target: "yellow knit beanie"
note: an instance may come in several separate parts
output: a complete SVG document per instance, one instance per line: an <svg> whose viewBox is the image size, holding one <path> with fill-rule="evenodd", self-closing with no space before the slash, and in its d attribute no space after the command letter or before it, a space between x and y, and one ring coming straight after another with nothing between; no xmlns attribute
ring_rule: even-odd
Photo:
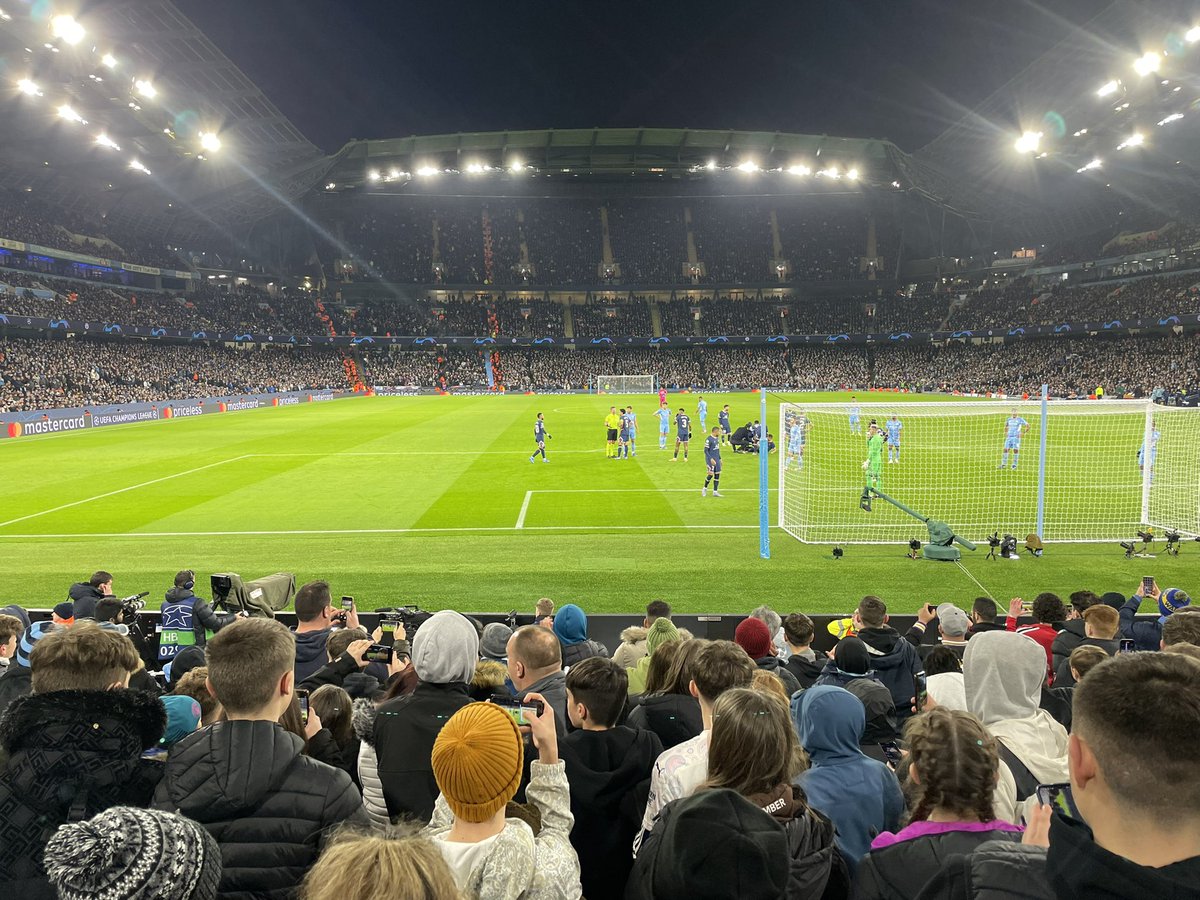
<svg viewBox="0 0 1200 900"><path fill-rule="evenodd" d="M514 797L519 786L523 768L523 741L516 723L504 709L491 703L477 702L462 708L444 725L435 741L432 753L432 765L436 783L455 817L474 823L486 821Z"/></svg>

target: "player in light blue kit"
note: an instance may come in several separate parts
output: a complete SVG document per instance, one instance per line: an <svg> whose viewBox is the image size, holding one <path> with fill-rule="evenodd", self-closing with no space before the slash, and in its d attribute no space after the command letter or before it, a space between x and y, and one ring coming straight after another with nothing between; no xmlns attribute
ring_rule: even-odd
<svg viewBox="0 0 1200 900"><path fill-rule="evenodd" d="M706 425L708 404L701 395L698 399L697 414L700 421L700 428L702 432L706 430Z"/></svg>
<svg viewBox="0 0 1200 900"><path fill-rule="evenodd" d="M659 449L664 451L667 447L667 443L672 415L666 401L662 401L659 408L654 414L659 420Z"/></svg>
<svg viewBox="0 0 1200 900"><path fill-rule="evenodd" d="M860 407L855 396L851 396L851 404L849 408L849 421L850 431L853 435L861 433L860 416Z"/></svg>
<svg viewBox="0 0 1200 900"><path fill-rule="evenodd" d="M787 435L787 452L784 465L785 471L792 462L796 463L797 469L802 469L804 464L803 455L806 442L806 435L810 424L803 412L791 417Z"/></svg>
<svg viewBox="0 0 1200 900"><path fill-rule="evenodd" d="M1153 482L1154 470L1157 454L1157 447L1161 434L1153 420L1151 422L1151 432L1149 444L1150 448L1149 456L1150 476L1151 482ZM1138 450L1137 459L1140 472L1144 472L1145 460L1145 441Z"/></svg>
<svg viewBox="0 0 1200 900"><path fill-rule="evenodd" d="M888 452L888 463L900 463L901 433L903 426L897 415L893 414L885 423L887 436Z"/></svg>
<svg viewBox="0 0 1200 900"><path fill-rule="evenodd" d="M1005 421L1006 435L1002 457L1002 461L998 468L1003 470L1007 463L1010 450L1012 455L1011 470L1017 469L1021 439L1028 430L1030 426L1028 422L1018 414L1018 410L1014 409L1011 416Z"/></svg>
<svg viewBox="0 0 1200 900"><path fill-rule="evenodd" d="M632 407L627 407L625 411L625 418L627 423L628 439L628 451L631 451L631 455L637 457L636 445L637 431L637 419Z"/></svg>

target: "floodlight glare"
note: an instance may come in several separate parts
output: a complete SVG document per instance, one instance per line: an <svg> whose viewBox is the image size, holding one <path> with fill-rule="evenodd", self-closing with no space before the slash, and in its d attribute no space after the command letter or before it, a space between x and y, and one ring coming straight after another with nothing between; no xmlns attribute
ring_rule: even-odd
<svg viewBox="0 0 1200 900"><path fill-rule="evenodd" d="M1134 68L1138 75L1144 76L1158 71L1161 62L1161 58L1159 54L1154 52L1148 52L1134 62Z"/></svg>
<svg viewBox="0 0 1200 900"><path fill-rule="evenodd" d="M717 168L717 163L715 159L711 159L706 163L705 168L711 172Z"/></svg>
<svg viewBox="0 0 1200 900"><path fill-rule="evenodd" d="M70 15L59 15L51 18L51 31L54 36L72 45L77 44L82 40L86 33L83 27Z"/></svg>
<svg viewBox="0 0 1200 900"><path fill-rule="evenodd" d="M42 93L36 84L28 78L22 78L17 83L17 87L20 92L29 96L40 96Z"/></svg>
<svg viewBox="0 0 1200 900"><path fill-rule="evenodd" d="M117 62L116 58L110 53L105 53L101 59L101 63L106 67L110 69L115 69Z"/></svg>
<svg viewBox="0 0 1200 900"><path fill-rule="evenodd" d="M1144 136L1139 132L1134 132L1120 144L1117 147L1118 150L1139 146L1144 143Z"/></svg>
<svg viewBox="0 0 1200 900"><path fill-rule="evenodd" d="M736 167L740 172L750 173L758 171L759 167L753 160L745 160Z"/></svg>
<svg viewBox="0 0 1200 900"><path fill-rule="evenodd" d="M1083 166L1077 169L1077 173L1081 173L1100 168L1102 164L1102 160L1099 158L1095 158Z"/></svg>
<svg viewBox="0 0 1200 900"><path fill-rule="evenodd" d="M2 9L0 9L0 20L7 21L11 20L12 16L6 12Z"/></svg>
<svg viewBox="0 0 1200 900"><path fill-rule="evenodd" d="M466 169L468 173L475 174L483 173L483 166L477 162L473 162L468 164Z"/></svg>
<svg viewBox="0 0 1200 900"><path fill-rule="evenodd" d="M794 165L787 169L788 173L795 176L807 176L811 174L811 168L805 165Z"/></svg>
<svg viewBox="0 0 1200 900"><path fill-rule="evenodd" d="M69 105L63 104L57 108L57 113L60 118L80 124L86 124L86 120Z"/></svg>
<svg viewBox="0 0 1200 900"><path fill-rule="evenodd" d="M371 170L368 174L368 179L373 182L380 180L380 174L378 170Z"/></svg>
<svg viewBox="0 0 1200 900"><path fill-rule="evenodd" d="M1037 151L1039 146L1041 137L1043 136L1042 132L1032 132L1026 131L1016 141L1014 146L1018 153L1033 153Z"/></svg>
<svg viewBox="0 0 1200 900"><path fill-rule="evenodd" d="M120 149L116 142L105 134L103 132L95 138L95 143L99 145L110 149L119 151Z"/></svg>
<svg viewBox="0 0 1200 900"><path fill-rule="evenodd" d="M1115 79L1109 81L1100 87L1097 91L1097 95L1103 98L1111 95L1117 92L1121 84Z"/></svg>
<svg viewBox="0 0 1200 900"><path fill-rule="evenodd" d="M423 166L416 170L416 175L423 177L430 177L439 174L439 169L429 166Z"/></svg>
<svg viewBox="0 0 1200 900"><path fill-rule="evenodd" d="M515 159L510 162L510 170L514 173L519 173L523 171L525 167L522 161L518 159Z"/></svg>
<svg viewBox="0 0 1200 900"><path fill-rule="evenodd" d="M859 176L859 171L855 168L850 168L846 173L846 178L852 181L856 181Z"/></svg>
<svg viewBox="0 0 1200 900"><path fill-rule="evenodd" d="M1200 41L1200 26L1194 26L1185 33L1186 42L1193 43Z"/></svg>
<svg viewBox="0 0 1200 900"><path fill-rule="evenodd" d="M138 94L148 99L154 98L157 94L157 90L149 80L143 79L139 79L134 82L135 88Z"/></svg>
<svg viewBox="0 0 1200 900"><path fill-rule="evenodd" d="M1184 117L1182 113L1173 113L1161 120L1156 124L1160 127L1179 120Z"/></svg>
<svg viewBox="0 0 1200 900"><path fill-rule="evenodd" d="M129 168L143 173L144 174L149 175L153 173L142 163L136 159L134 159L129 163Z"/></svg>
<svg viewBox="0 0 1200 900"><path fill-rule="evenodd" d="M396 179L401 176L401 172L394 167L389 170L389 179Z"/></svg>

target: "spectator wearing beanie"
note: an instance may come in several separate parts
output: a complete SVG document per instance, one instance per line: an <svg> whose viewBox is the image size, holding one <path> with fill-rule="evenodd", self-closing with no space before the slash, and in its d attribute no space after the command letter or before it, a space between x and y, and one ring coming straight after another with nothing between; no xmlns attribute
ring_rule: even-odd
<svg viewBox="0 0 1200 900"><path fill-rule="evenodd" d="M507 663L507 644L513 633L512 629L508 625L498 622L492 622L485 626L480 638L479 653L481 659Z"/></svg>
<svg viewBox="0 0 1200 900"><path fill-rule="evenodd" d="M646 652L632 668L627 667L630 695L637 695L645 692L650 661L656 651L665 644L682 641L682 634L669 618L657 618L646 631L645 643Z"/></svg>
<svg viewBox="0 0 1200 900"><path fill-rule="evenodd" d="M896 777L886 765L863 754L859 746L865 725L865 713L861 702L844 688L819 684L801 694L793 712L801 744L811 759L811 768L800 776L799 785L806 794L809 804L832 820L837 830L836 842L853 874L859 860L869 851L872 839L881 832L897 830L904 807L904 800Z"/></svg>
<svg viewBox="0 0 1200 900"><path fill-rule="evenodd" d="M743 620L735 630L734 640L750 657L760 669L770 672L780 678L789 697L801 688L795 676L783 666L776 652L768 625L759 618L750 617Z"/></svg>
<svg viewBox="0 0 1200 900"><path fill-rule="evenodd" d="M148 748L145 755L149 758L165 761L172 747L184 738L193 733L200 727L202 712L200 703L192 697L180 694L170 694L159 697L159 701L163 707L166 715L166 728L163 736L156 747Z"/></svg>
<svg viewBox="0 0 1200 900"><path fill-rule="evenodd" d="M539 716L531 707L524 710L539 758L531 763L526 798L540 816L540 829L536 837L525 821L505 818L506 804L515 797L523 774L524 741L512 715L491 703L474 703L456 712L437 735L430 758L439 791L431 823L423 832L441 850L462 892L480 900L549 900L581 897L579 862L569 838L574 821L570 809L570 792L564 763L558 759L557 730L553 713L547 704ZM534 694L526 699L545 702Z"/></svg>
<svg viewBox="0 0 1200 900"><path fill-rule="evenodd" d="M871 657L864 642L857 638L847 637L839 641L816 684L843 687L859 699L865 709L866 722L860 745L866 754L881 761L887 760L879 745L895 741L900 735L895 708L891 694L870 669ZM793 708L798 709L799 697L792 701Z"/></svg>
<svg viewBox="0 0 1200 900"><path fill-rule="evenodd" d="M608 650L604 645L587 638L587 618L582 609L574 604L567 604L562 607L554 617L553 631L561 643L564 669L584 659L594 656L608 656Z"/></svg>
<svg viewBox="0 0 1200 900"><path fill-rule="evenodd" d="M54 624L66 627L74 624L74 604L70 601L64 601L53 606L51 620Z"/></svg>
<svg viewBox="0 0 1200 900"><path fill-rule="evenodd" d="M648 655L649 651L647 643L648 632L654 623L660 619L670 620L671 609L669 604L660 599L647 604L645 617L641 626L632 626L623 630L620 635L621 643L613 654L613 658L622 668L629 669L635 668L641 659ZM638 693L632 689L630 693Z"/></svg>
<svg viewBox="0 0 1200 900"><path fill-rule="evenodd" d="M470 688L478 659L478 634L470 621L456 611L444 610L434 614L417 631L412 642L412 660L419 682L413 693L387 701L377 711L373 734L373 752L390 817L404 816L426 823L432 813L438 790L429 757L440 729L458 710L471 703ZM372 745L364 743L362 752L367 752Z"/></svg>
<svg viewBox="0 0 1200 900"><path fill-rule="evenodd" d="M507 695L511 693L505 683L508 676L507 667L507 644L514 631L505 624L494 622L485 626L480 639L480 660L477 664L471 686L471 697L476 700L487 700L497 695Z"/></svg>
<svg viewBox="0 0 1200 900"><path fill-rule="evenodd" d="M2 717L9 706L13 701L32 692L31 682L30 655L34 646L45 636L63 628L47 621L42 621L29 625L18 637L12 663L8 666L0 677L0 717Z"/></svg>
<svg viewBox="0 0 1200 900"><path fill-rule="evenodd" d="M164 734L165 712L157 697L124 688L139 659L130 639L89 622L62 629L51 627L36 641L25 662L31 672L32 695L17 698L0 721L0 757L4 758L0 781L0 898L45 897L47 881L43 863L45 845L57 827L73 818L87 818L115 805L148 806L163 766L141 758L146 748L155 746Z"/></svg>
<svg viewBox="0 0 1200 900"><path fill-rule="evenodd" d="M1073 650L1083 646L1099 648L1109 657L1116 655L1119 648L1117 637L1120 631L1119 613L1106 605L1098 603L1084 611L1081 621L1083 624L1085 637L1074 644ZM1054 688L1066 688L1074 686L1076 680L1071 671L1070 654L1062 660L1055 674Z"/></svg>
<svg viewBox="0 0 1200 900"><path fill-rule="evenodd" d="M59 900L98 900L103 897L124 900L215 900L223 866L218 845L205 829L185 817L165 812L127 807L114 807L86 821L61 826L46 846L46 868Z"/></svg>
<svg viewBox="0 0 1200 900"><path fill-rule="evenodd" d="M1170 616L1179 610L1189 607L1191 602L1190 596L1180 588L1171 588L1161 592L1155 583L1149 595L1151 599L1157 602L1159 615L1157 619L1146 621L1135 620L1143 598L1143 588L1140 583L1137 590L1120 609L1121 636L1135 640L1135 651L1152 651L1161 649L1163 625Z"/></svg>
<svg viewBox="0 0 1200 900"><path fill-rule="evenodd" d="M786 830L755 804L731 789L704 790L670 805L637 856L625 896L631 900L779 900L787 895L791 857Z"/></svg>

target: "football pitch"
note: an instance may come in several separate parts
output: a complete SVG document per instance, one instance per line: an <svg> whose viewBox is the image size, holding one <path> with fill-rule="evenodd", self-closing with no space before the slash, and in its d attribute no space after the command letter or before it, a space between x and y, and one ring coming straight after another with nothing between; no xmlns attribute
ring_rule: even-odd
<svg viewBox="0 0 1200 900"><path fill-rule="evenodd" d="M866 593L878 593L898 612L913 612L921 602L967 601L986 591L1001 602L1047 590L1132 591L1143 575L1155 575L1161 587L1192 585L1200 571L1200 545L1186 543L1180 556L1126 560L1117 544L1049 544L1042 559L986 561L986 543L958 565L906 559L907 536L923 537L919 522L904 528L905 539L884 545L847 545L845 558L833 560L830 543L804 544L772 526L770 560L759 558L757 457L725 451L721 498L700 496L705 472L698 420L688 462L670 462L671 450L659 451L654 396L518 396L361 398L18 438L0 443L0 602L46 607L65 598L68 586L102 568L113 572L118 595L148 590L155 606L178 569L193 568L203 586L212 572L234 571L249 579L277 571L294 571L298 582L327 577L335 595L352 594L364 609L402 604L485 612L531 611L537 597L578 603L589 612L639 613L650 599L665 598L680 612L744 612L764 602L782 611L843 612ZM603 418L611 404L633 404L640 422L637 458L615 461L605 456ZM923 486L906 473L907 499L927 514L950 519L952 491ZM721 404L730 403L734 427L758 416L759 398L753 394L710 394L710 429ZM769 394L768 424L777 432L779 402L848 401L849 395ZM546 415L549 463L529 463L534 416ZM849 443L841 478L861 480L862 449ZM837 491L838 519L862 516L854 491ZM1105 491L1080 493L1081 516L1095 515ZM1003 491L995 493L997 524L1028 514L1005 509ZM695 413L696 395L671 395L671 406ZM998 444L979 450L994 477L1000 451ZM1036 478L1036 455L1030 454L1016 478ZM966 431L946 446L972 448L979 437ZM771 458L772 524L778 465ZM900 478L885 465L885 485Z"/></svg>

